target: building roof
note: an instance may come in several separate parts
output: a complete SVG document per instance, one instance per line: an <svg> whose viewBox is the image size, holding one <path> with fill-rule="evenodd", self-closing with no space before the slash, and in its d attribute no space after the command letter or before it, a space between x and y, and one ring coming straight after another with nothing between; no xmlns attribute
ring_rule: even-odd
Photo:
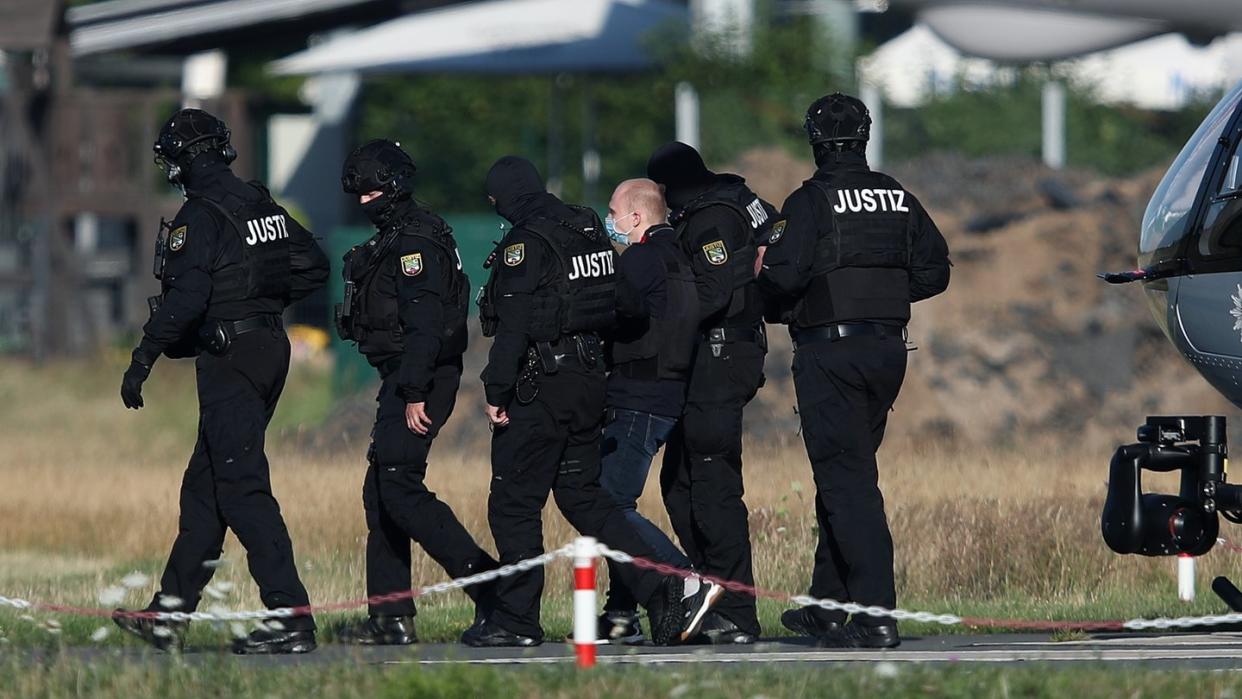
<svg viewBox="0 0 1242 699"><path fill-rule="evenodd" d="M687 7L667 0L492 0L408 15L329 41L273 63L273 71L284 74L305 74L339 71L382 72L428 72L527 73L544 72L630 70L646 68L654 62L648 45L654 30L682 26L689 20Z"/></svg>
<svg viewBox="0 0 1242 699"><path fill-rule="evenodd" d="M392 4L389 0L110 0L69 9L65 14L73 53L79 56L169 43L179 39L235 30L256 25L301 19L309 16L367 5ZM5 9L0 9L0 26L3 26ZM48 0L33 0L38 5ZM18 0L19 4L30 0Z"/></svg>

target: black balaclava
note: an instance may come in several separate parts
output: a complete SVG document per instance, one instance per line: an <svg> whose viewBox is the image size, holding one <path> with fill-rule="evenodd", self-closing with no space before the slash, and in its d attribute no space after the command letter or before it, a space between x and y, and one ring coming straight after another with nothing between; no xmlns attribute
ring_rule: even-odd
<svg viewBox="0 0 1242 699"><path fill-rule="evenodd" d="M164 171L169 182L183 189L200 186L202 180L211 178L224 169L238 156L230 143L231 133L224 122L208 112L198 109L180 109L171 116L162 127L153 146L156 164Z"/></svg>
<svg viewBox="0 0 1242 699"><path fill-rule="evenodd" d="M495 200L497 213L516 227L536 215L550 213L550 209L563 207L558 198L547 192L546 186L536 167L527 159L517 156L504 156L497 161L488 172L486 179L486 193Z"/></svg>
<svg viewBox="0 0 1242 699"><path fill-rule="evenodd" d="M182 173L179 179L187 194L199 194L216 189L224 178L232 174L225 159L215 152L209 151L196 156Z"/></svg>
<svg viewBox="0 0 1242 699"><path fill-rule="evenodd" d="M647 165L648 177L665 188L666 199L673 210L681 209L716 183L718 176L707 168L700 154L692 146L676 141L661 146L653 153Z"/></svg>
<svg viewBox="0 0 1242 699"><path fill-rule="evenodd" d="M347 157L342 170L342 190L349 194L360 195L376 191L382 192L381 196L361 205L363 212L374 225L382 228L394 220L395 215L401 212L413 197L413 177L417 168L408 154L396 143L378 138L358 147Z"/></svg>

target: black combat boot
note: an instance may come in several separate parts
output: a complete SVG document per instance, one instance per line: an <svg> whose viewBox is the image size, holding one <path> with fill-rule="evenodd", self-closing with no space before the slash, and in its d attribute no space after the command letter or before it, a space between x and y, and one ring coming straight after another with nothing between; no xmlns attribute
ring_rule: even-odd
<svg viewBox="0 0 1242 699"><path fill-rule="evenodd" d="M596 645L614 644L623 645L637 645L643 643L646 639L641 626L639 612L630 610L606 610L597 617ZM572 631L566 637L567 642L574 642L574 635Z"/></svg>
<svg viewBox="0 0 1242 699"><path fill-rule="evenodd" d="M532 647L541 645L543 641L542 637L525 636L511 632L490 621L486 620L473 626L462 635L461 642L465 645L473 647Z"/></svg>
<svg viewBox="0 0 1242 699"><path fill-rule="evenodd" d="M828 616L829 612L818 607L808 606L799 608L787 610L781 614L781 623L787 629L799 635L816 638L826 633L841 628L841 621L834 620Z"/></svg>
<svg viewBox="0 0 1242 699"><path fill-rule="evenodd" d="M184 622L165 621L127 616L127 610L118 609L113 612L112 619L116 625L124 631L141 639L158 650L167 652L184 650L184 637L188 624Z"/></svg>
<svg viewBox="0 0 1242 699"><path fill-rule="evenodd" d="M690 582L671 576L647 607L653 643L657 645L672 645L683 643L696 636L710 609L722 596L725 589L718 584L693 578ZM695 591L687 594L687 584Z"/></svg>
<svg viewBox="0 0 1242 699"><path fill-rule="evenodd" d="M361 645L410 645L418 642L415 626L415 619L413 615L403 616L371 615L367 619L359 621L342 629L339 634L340 640L345 643Z"/></svg>
<svg viewBox="0 0 1242 699"><path fill-rule="evenodd" d="M597 618L597 644L640 644L646 639L640 623L640 617L637 611L605 611Z"/></svg>
<svg viewBox="0 0 1242 699"><path fill-rule="evenodd" d="M831 648L860 648L879 649L894 648L901 644L896 623L892 622L881 625L865 625L852 620L851 622L817 636L817 646Z"/></svg>
<svg viewBox="0 0 1242 699"><path fill-rule="evenodd" d="M247 637L234 640L232 649L234 654L249 655L304 654L317 649L316 639L314 630L278 630L270 628L253 630Z"/></svg>
<svg viewBox="0 0 1242 699"><path fill-rule="evenodd" d="M732 621L718 613L712 612L705 617L697 635L693 639L695 643L718 645L751 645L755 643L756 639L755 635L743 630Z"/></svg>

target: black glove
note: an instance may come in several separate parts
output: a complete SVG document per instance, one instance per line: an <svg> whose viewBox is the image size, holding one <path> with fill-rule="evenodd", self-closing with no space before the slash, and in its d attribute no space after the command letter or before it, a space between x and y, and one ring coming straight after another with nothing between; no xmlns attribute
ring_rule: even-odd
<svg viewBox="0 0 1242 699"><path fill-rule="evenodd" d="M145 364L134 358L124 374L121 387L121 397L126 407L130 409L141 409L144 404L141 392L142 385L149 376L151 369L151 365Z"/></svg>

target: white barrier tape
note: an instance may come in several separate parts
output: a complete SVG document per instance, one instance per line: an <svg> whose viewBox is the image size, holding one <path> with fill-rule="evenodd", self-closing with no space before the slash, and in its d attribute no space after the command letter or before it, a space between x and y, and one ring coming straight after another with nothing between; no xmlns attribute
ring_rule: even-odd
<svg viewBox="0 0 1242 699"><path fill-rule="evenodd" d="M833 611L949 626L968 624L978 621L955 615L860 605L856 603L766 591L749 585L702 576L730 589L755 596L789 601L800 606L814 606ZM300 614L346 609L395 596L389 595L357 601L299 608L266 609L216 613L212 612L140 612L144 618L178 622L199 621L221 622L238 621L257 621L291 617ZM491 570L401 593L396 596L414 598L460 589L530 571L561 558L573 558L575 551L572 543L541 555ZM1242 612L1219 615L1189 616L1170 618L1137 618L1122 622L1063 622L1065 627L1098 624L1133 630L1166 630L1242 623ZM629 564L668 575L685 577L699 575L691 571L635 557L602 544L597 544L599 556L624 564ZM111 610L80 608L40 603L0 595L0 606L25 611L36 610L82 614L94 616L111 616ZM990 625L1001 626L1007 621L1016 628L1032 624L1063 625L1057 622L990 619Z"/></svg>
<svg viewBox="0 0 1242 699"><path fill-rule="evenodd" d="M312 605L305 607L236 611L232 612L196 612L162 611L136 612L135 616L164 621L184 622L197 621L220 622L269 620L325 611L333 611L355 607L387 599L418 597L455 590L526 572L545 565L560 558L573 557L573 545L568 545L535 557L499 567L495 569L401 593L379 596L358 601L325 605ZM112 610L72 607L63 605L41 604L18 598L0 596L0 606L21 610L37 610L103 617L112 615Z"/></svg>

